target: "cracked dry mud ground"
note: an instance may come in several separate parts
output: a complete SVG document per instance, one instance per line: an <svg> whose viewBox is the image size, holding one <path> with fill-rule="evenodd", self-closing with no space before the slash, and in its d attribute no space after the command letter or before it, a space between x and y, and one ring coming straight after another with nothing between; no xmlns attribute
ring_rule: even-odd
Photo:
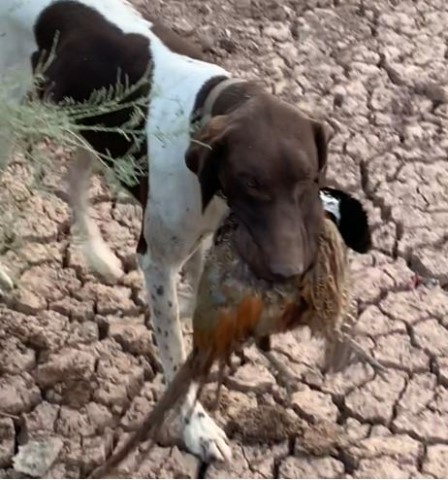
<svg viewBox="0 0 448 480"><path fill-rule="evenodd" d="M274 353L298 379L289 404L282 381L255 351L249 350L242 366L226 383L220 409L214 415L230 434L234 456L232 465L212 465L206 472L207 477L367 477L438 478L448 476L448 129L448 5L446 0L292 0L281 2L262 0L207 1L153 0L150 7L179 32L201 42L211 55L239 76L260 79L284 99L330 120L333 136L329 161L331 182L357 194L368 208L374 228L375 251L365 256L352 256L355 291L359 306L358 339L390 368L386 381L375 375L371 368L355 364L342 373L324 376L319 372L319 344L302 332L279 336L274 343L288 354ZM124 261L128 274L118 286L106 286L89 273L75 246L68 243L69 216L60 179L67 165L61 153L56 171L43 177L54 193L41 195L24 186L26 171L20 161L15 162L1 181L0 196L3 211L3 237L8 229L4 222L13 201L28 215L14 220L14 230L22 240L14 250L3 249L1 256L17 280L19 289L3 298L0 310L0 477L14 477L11 459L18 446L34 438L54 436L63 439L63 447L48 476L77 478L99 464L124 432L132 430L160 393L162 384L153 355L152 335L145 325L142 279L136 268L134 255L140 210L127 201L114 198L97 178L91 191L95 215L106 238ZM130 459L121 469L121 476L154 477L196 476L197 460L166 436L139 468Z"/></svg>

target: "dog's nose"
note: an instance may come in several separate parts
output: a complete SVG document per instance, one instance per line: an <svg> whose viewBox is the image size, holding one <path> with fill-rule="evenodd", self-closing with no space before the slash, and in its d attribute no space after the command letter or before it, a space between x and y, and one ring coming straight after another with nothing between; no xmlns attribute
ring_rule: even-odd
<svg viewBox="0 0 448 480"><path fill-rule="evenodd" d="M275 277L283 279L287 279L303 273L303 265L301 264L272 263L270 267L271 272Z"/></svg>

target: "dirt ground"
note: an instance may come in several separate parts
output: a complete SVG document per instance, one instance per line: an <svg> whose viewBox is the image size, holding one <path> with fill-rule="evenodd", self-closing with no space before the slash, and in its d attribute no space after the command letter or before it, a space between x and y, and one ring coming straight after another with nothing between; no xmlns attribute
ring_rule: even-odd
<svg viewBox="0 0 448 480"><path fill-rule="evenodd" d="M359 305L358 340L370 348L375 356L390 368L385 381L368 367L355 364L342 373L324 376L319 371L320 344L299 331L275 339L276 356L297 379L291 398L286 395L285 382L255 350L249 350L239 370L227 379L219 411L214 414L231 437L234 459L230 465L212 465L200 473L209 478L298 478L302 477L385 478L440 478L448 476L448 118L448 3L444 0L188 0L151 0L151 9L182 34L198 40L210 55L238 76L259 79L288 101L328 120L333 135L329 161L331 182L356 194L368 208L374 230L375 249L368 255L352 257L355 293ZM60 438L57 459L47 476L76 478L90 472L151 407L163 387L150 334L145 322L145 299L134 255L140 210L124 199L117 199L96 179L91 192L97 219L106 238L124 261L128 274L118 287L103 284L88 271L75 245L68 243L69 219L62 180L66 165L62 157L59 166L43 177L54 193L40 195L22 183L26 173L20 161L13 164L0 183L0 198L4 216L13 201L27 215L14 220L14 249L3 249L0 256L17 280L18 289L0 299L0 478L16 477L11 461L18 448L32 439ZM198 461L167 435L139 467L131 458L121 469L121 477L174 478L197 476ZM2 222L0 236L8 237L12 225Z"/></svg>

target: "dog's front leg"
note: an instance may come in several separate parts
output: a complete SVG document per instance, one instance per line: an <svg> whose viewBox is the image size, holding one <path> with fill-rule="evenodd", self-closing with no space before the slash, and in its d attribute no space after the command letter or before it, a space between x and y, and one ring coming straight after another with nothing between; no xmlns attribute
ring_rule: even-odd
<svg viewBox="0 0 448 480"><path fill-rule="evenodd" d="M169 265L168 258L156 259L147 254L139 256L139 262L144 274L151 306L151 316L162 365L167 382L171 381L175 374L186 358L179 316L176 286L177 277L180 267ZM200 403L196 402L197 385L193 385L181 410L184 440L188 450L206 461L215 460L225 460L231 458L231 451L225 434L207 414Z"/></svg>
<svg viewBox="0 0 448 480"><path fill-rule="evenodd" d="M152 259L149 254L138 256L140 267L144 274L148 295L148 302L150 306L151 319L153 326L159 352L160 359L167 382L171 381L178 369L186 358L181 328L178 316L178 309L176 287L177 268L164 262Z"/></svg>
<svg viewBox="0 0 448 480"><path fill-rule="evenodd" d="M232 456L231 451L226 434L215 422L208 414L203 407L197 400L198 384L193 384L190 389L181 411L183 426L183 435L186 446L190 451L198 456L204 461L209 462L215 460L222 461L226 461L230 460Z"/></svg>

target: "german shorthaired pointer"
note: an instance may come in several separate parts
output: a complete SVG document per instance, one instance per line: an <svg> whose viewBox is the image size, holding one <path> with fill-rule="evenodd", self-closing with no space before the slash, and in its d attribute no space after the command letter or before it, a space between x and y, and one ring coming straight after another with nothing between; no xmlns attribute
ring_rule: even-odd
<svg viewBox="0 0 448 480"><path fill-rule="evenodd" d="M146 95L147 103L140 127L146 130L146 140L137 154L148 159L148 173L130 193L141 202L144 212L141 234L137 249L140 266L144 273L151 307L151 315L165 376L168 382L186 357L179 319L179 306L176 282L181 269L188 273L194 297L208 240L228 210L232 210L239 224L238 249L256 274L266 279L282 279L306 271L314 260L322 215L319 188L326 166L326 140L323 127L251 82L237 80L219 66L192 58L189 47L166 29L145 19L126 0L0 0L0 76L13 69L23 73L17 102L25 95L36 63L55 46L56 56L45 73L44 91L55 103L67 97L82 102L96 89L114 85L118 77L136 85L149 70L149 82L141 84L138 95ZM93 268L106 277L116 278L122 274L121 264L101 238L99 231L89 218L86 192L93 156L81 150L74 160L70 182L71 200L75 222L86 239L84 250ZM188 449L205 460L230 458L231 452L225 435L198 403L194 405L196 392L193 387L182 409L183 436ZM85 138L97 152L120 157L133 145L123 137L113 133L89 133ZM117 113L106 113L96 120L107 126L123 125L132 113L125 109ZM0 132L0 167L6 165L8 154L8 132ZM9 282L3 270L3 285Z"/></svg>

